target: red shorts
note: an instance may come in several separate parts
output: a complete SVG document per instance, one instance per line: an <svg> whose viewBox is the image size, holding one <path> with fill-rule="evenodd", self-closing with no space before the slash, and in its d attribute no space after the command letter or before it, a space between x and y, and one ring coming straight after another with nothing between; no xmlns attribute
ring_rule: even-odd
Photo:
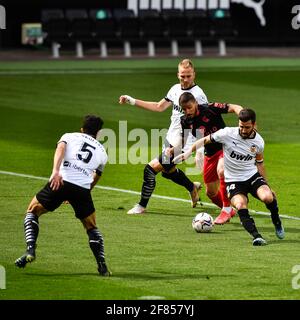
<svg viewBox="0 0 300 320"><path fill-rule="evenodd" d="M203 176L204 181L206 184L209 183L219 180L219 178L217 172L217 168L219 159L223 158L223 150L220 150L211 156L206 156L204 157Z"/></svg>

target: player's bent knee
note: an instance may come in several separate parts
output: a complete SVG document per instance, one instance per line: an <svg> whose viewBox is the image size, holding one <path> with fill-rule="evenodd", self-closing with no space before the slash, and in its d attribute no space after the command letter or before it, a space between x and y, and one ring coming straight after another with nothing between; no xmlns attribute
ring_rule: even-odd
<svg viewBox="0 0 300 320"><path fill-rule="evenodd" d="M235 202L237 203L233 203L233 205L237 210L246 209L247 209L247 205L241 202Z"/></svg>
<svg viewBox="0 0 300 320"><path fill-rule="evenodd" d="M155 159L151 160L145 168L148 166L149 166L157 173L162 171L163 169L163 168L158 159Z"/></svg>
<svg viewBox="0 0 300 320"><path fill-rule="evenodd" d="M43 206L42 204L38 202L35 202L30 204L27 210L27 213L31 213L34 214L39 217L42 214L47 212L47 211Z"/></svg>
<svg viewBox="0 0 300 320"><path fill-rule="evenodd" d="M261 201L265 203L265 204L269 204L273 202L274 198L272 193L263 195L260 197Z"/></svg>
<svg viewBox="0 0 300 320"><path fill-rule="evenodd" d="M85 229L88 230L96 228L96 225L95 212L93 213L87 217L83 219L81 219L81 221Z"/></svg>
<svg viewBox="0 0 300 320"><path fill-rule="evenodd" d="M218 188L212 188L206 187L206 193L207 197L212 198L213 198L218 195Z"/></svg>

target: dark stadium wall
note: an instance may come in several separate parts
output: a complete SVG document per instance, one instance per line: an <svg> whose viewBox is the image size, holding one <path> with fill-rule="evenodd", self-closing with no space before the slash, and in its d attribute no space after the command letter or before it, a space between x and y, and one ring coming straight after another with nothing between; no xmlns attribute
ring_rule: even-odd
<svg viewBox="0 0 300 320"><path fill-rule="evenodd" d="M295 16L291 9L296 5L300 5L299 0L231 0L230 5L230 10L233 22L237 32L237 37L233 40L231 40L231 44L236 45L300 45L300 29L292 28L292 20ZM47 8L84 8L88 9L95 8L127 8L127 0L84 0L82 1L68 0L0 0L0 4L6 9L6 30L0 30L0 48L21 47L21 24L27 22L40 22L41 10ZM262 3L261 18L251 5L256 3ZM265 20L265 25L262 25L263 19ZM299 14L299 25L300 23L300 12Z"/></svg>
<svg viewBox="0 0 300 320"><path fill-rule="evenodd" d="M0 5L4 6L6 11L6 30L0 30L0 47L4 48L19 47L21 46L21 27L22 23L40 22L41 12L42 9L53 8L71 9L72 8L84 8L88 9L97 8L127 8L127 0L80 0L82 1L74 0L0 0Z"/></svg>
<svg viewBox="0 0 300 320"><path fill-rule="evenodd" d="M292 20L295 16L291 9L296 5L300 5L299 0L265 0L265 1L262 7L262 16L260 20L258 15L253 8L251 8L245 5L247 1L237 0L232 0L231 7L231 13L234 24L238 32L238 35L236 41L240 44L247 43L251 43L271 45L284 45L289 44L300 45L300 28L295 30L292 26ZM262 0L254 0L249 2L262 2ZM265 21L265 25L261 24Z"/></svg>

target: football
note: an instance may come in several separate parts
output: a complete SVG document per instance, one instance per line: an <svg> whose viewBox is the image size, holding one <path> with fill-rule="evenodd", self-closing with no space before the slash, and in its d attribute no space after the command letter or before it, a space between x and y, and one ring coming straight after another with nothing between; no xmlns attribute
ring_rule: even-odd
<svg viewBox="0 0 300 320"><path fill-rule="evenodd" d="M193 219L192 222L192 226L195 231L199 233L201 233L210 232L213 228L213 219L211 215L205 212L200 212L202 213L198 213Z"/></svg>

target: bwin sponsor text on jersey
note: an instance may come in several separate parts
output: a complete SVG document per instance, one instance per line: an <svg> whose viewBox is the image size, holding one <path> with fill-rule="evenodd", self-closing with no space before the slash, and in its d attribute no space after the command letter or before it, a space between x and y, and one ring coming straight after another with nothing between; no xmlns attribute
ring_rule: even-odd
<svg viewBox="0 0 300 320"><path fill-rule="evenodd" d="M253 159L253 157L252 156L248 154L246 155L242 155L237 153L233 151L232 151L230 155L231 158L236 158L238 160L249 161Z"/></svg>

